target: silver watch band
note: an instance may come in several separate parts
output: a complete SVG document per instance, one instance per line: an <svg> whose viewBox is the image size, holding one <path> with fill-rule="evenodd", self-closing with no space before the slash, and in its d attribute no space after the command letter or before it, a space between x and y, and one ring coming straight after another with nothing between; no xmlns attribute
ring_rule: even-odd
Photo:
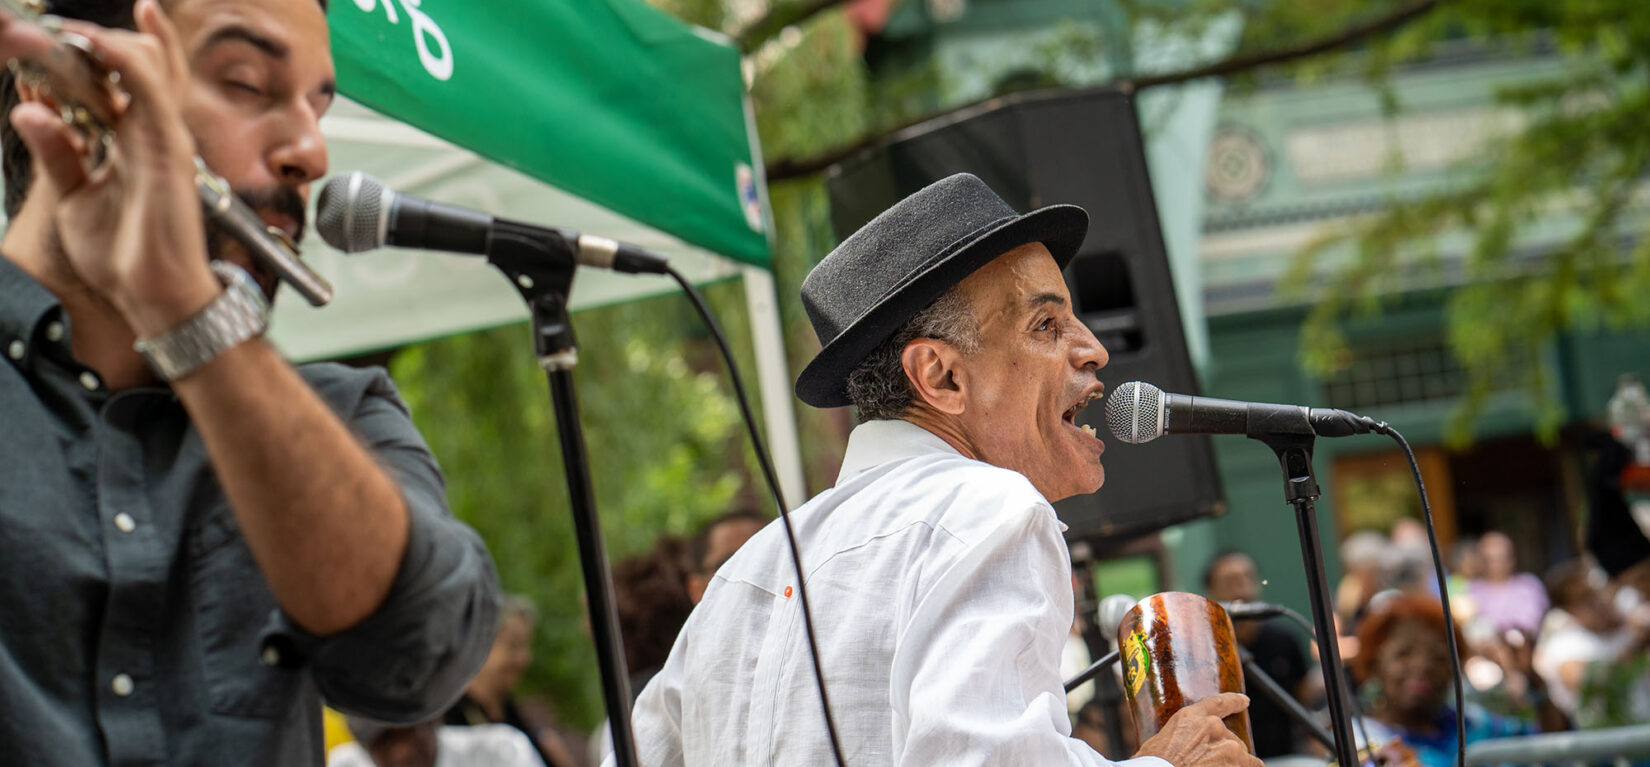
<svg viewBox="0 0 1650 767"><path fill-rule="evenodd" d="M267 327L268 302L257 284L245 270L238 266L221 260L213 260L210 266L225 287L224 291L196 315L159 336L138 339L133 346L161 379L171 381L187 376L225 351L263 333Z"/></svg>

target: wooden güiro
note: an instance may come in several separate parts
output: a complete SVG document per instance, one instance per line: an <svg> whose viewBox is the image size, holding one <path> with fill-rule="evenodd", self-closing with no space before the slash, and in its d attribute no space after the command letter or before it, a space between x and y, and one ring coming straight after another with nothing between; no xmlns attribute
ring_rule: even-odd
<svg viewBox="0 0 1650 767"><path fill-rule="evenodd" d="M1124 688L1141 743L1159 731L1175 712L1206 697L1223 692L1245 692L1244 679L1231 619L1220 605L1200 595L1181 592L1164 592L1144 598L1126 613L1118 629L1118 646L1123 668ZM1253 753L1254 749L1247 710L1224 718L1225 724Z"/></svg>

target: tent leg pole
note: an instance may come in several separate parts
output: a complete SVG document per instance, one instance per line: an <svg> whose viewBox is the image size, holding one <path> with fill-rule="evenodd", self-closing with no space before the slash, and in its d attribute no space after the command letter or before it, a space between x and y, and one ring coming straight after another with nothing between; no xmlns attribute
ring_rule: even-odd
<svg viewBox="0 0 1650 767"><path fill-rule="evenodd" d="M759 268L746 266L742 270L742 282L750 318L758 381L770 449L784 497L788 506L794 506L807 497L793 402L793 396L776 297L775 285L770 273Z"/></svg>

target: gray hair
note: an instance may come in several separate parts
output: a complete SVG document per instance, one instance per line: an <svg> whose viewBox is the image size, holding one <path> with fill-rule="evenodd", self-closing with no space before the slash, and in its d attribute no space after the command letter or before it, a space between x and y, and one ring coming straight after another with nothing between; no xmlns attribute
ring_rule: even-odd
<svg viewBox="0 0 1650 767"><path fill-rule="evenodd" d="M499 621L501 625L506 618L517 617L524 619L530 624L536 622L538 616L538 612L532 600L524 595L507 593L500 596L499 601Z"/></svg>
<svg viewBox="0 0 1650 767"><path fill-rule="evenodd" d="M979 323L968 300L954 285L922 310L890 337L877 346L847 377L845 387L849 399L856 406L859 422L897 419L906 414L915 397L915 391L906 375L901 359L905 346L917 338L935 339L950 344L966 355L974 354L980 346Z"/></svg>

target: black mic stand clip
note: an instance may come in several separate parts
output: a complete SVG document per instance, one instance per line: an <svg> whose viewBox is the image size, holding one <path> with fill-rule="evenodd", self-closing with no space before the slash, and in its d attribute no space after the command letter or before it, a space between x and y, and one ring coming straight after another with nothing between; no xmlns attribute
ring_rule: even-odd
<svg viewBox="0 0 1650 767"><path fill-rule="evenodd" d="M634 767L638 764L631 727L631 694L613 593L594 500L589 464L571 372L578 360L577 345L568 310L568 298L577 265L573 256L574 243L554 232L498 220L489 236L487 261L503 272L525 301L530 312L535 356L541 368L546 372L560 442L589 613L591 634L600 670L605 707L611 725L615 763L620 767Z"/></svg>

